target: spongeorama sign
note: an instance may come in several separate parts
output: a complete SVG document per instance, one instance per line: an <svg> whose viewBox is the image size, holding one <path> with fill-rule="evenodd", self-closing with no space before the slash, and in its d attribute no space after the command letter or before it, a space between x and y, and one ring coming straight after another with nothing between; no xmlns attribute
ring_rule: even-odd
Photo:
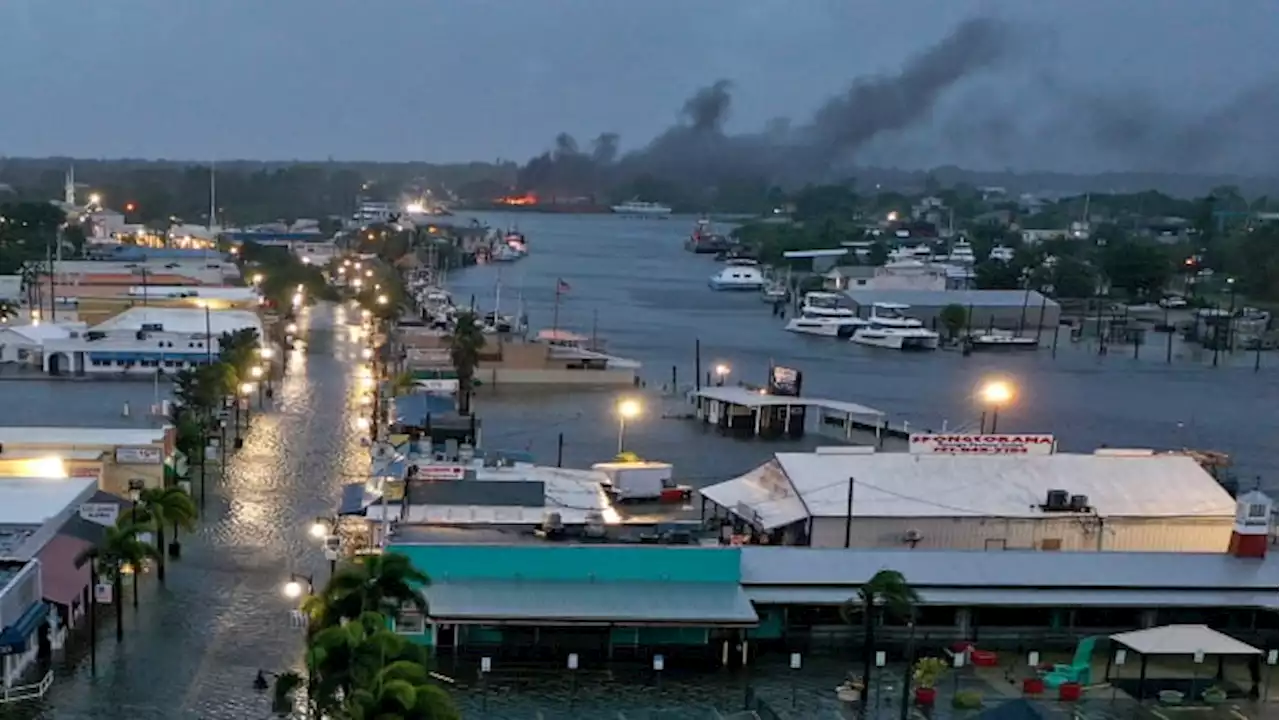
<svg viewBox="0 0 1280 720"><path fill-rule="evenodd" d="M1054 436L1049 434L911 434L909 440L909 452L915 454L972 455L1048 455L1053 453L1055 446Z"/></svg>

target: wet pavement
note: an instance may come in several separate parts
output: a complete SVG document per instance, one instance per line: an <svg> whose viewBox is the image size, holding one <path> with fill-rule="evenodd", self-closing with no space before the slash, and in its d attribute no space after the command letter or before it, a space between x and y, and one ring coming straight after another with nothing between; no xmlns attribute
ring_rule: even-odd
<svg viewBox="0 0 1280 720"><path fill-rule="evenodd" d="M1090 451L1100 446L1214 449L1232 454L1244 485L1261 475L1263 488L1275 492L1278 474L1277 354L1263 353L1261 372L1253 372L1254 353L1223 354L1218 368L1210 367L1211 354L1182 354L1166 365L1163 340L1142 346L1135 361L1131 348L1114 347L1103 357L1089 341L1073 345L1063 332L1055 358L1047 351L1009 354L899 353L788 333L754 293L716 293L707 288L707 278L719 267L712 259L682 250L695 218L652 220L540 214L476 213L450 219L464 225L472 214L498 229L516 225L529 239L531 254L519 262L469 268L453 273L449 283L457 301L491 309L499 279L503 312L512 313L523 303L534 329L551 327L558 278L570 285L559 301L559 327L588 335L595 330L611 352L641 360L650 390L669 382L673 365L681 385L693 385L694 340L700 340L704 370L721 361L734 367L731 379L763 384L771 361L804 371L804 394L858 402L888 412L891 422L922 429L977 428L981 408L972 399L982 379L996 374L1012 377L1018 388L1019 400L999 413L1000 431L1054 433L1064 451ZM610 408L621 391L547 398L544 393L482 389L479 401L489 447L528 449L545 463L555 460L558 434L566 434L565 455L577 466L609 458L615 452L617 425ZM724 479L754 466L786 444L720 440L692 443L703 434L692 421L662 419L649 412L628 426L628 446L644 455L673 462L685 478Z"/></svg>
<svg viewBox="0 0 1280 720"><path fill-rule="evenodd" d="M341 484L367 473L368 457L347 407L355 408L355 372L360 348L345 325L345 309L322 305L311 309L302 323L307 329L305 349L293 351L287 359L287 374L277 387L274 407L255 413L242 450L229 459L225 480L210 479L208 509L196 535L184 538L183 559L170 566L165 588L150 574L140 582L140 609L125 606L125 641L117 646L113 634L114 609L101 607L97 677L91 677L86 649L55 665L55 684L44 702L13 707L13 717L70 720L248 719L269 717L269 697L251 689L257 670L282 671L300 664L302 634L289 623L290 606L280 591L290 572L313 574L319 583L328 569L320 549L306 533L310 520L335 509Z"/></svg>

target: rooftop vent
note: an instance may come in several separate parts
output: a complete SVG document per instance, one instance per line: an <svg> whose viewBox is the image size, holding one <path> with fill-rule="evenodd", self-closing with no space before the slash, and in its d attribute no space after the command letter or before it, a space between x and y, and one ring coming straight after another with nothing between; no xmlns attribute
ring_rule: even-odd
<svg viewBox="0 0 1280 720"><path fill-rule="evenodd" d="M1052 489L1047 492L1045 503L1041 508L1046 511L1055 511L1060 512L1069 510L1069 494L1066 490L1056 489Z"/></svg>

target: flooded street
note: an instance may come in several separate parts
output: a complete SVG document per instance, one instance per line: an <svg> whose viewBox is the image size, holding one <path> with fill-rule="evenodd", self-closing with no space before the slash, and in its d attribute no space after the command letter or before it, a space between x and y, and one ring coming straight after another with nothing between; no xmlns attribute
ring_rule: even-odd
<svg viewBox="0 0 1280 720"><path fill-rule="evenodd" d="M681 386L693 383L695 338L701 341L704 371L716 362L730 363L736 379L762 384L771 360L804 371L805 394L858 402L885 411L896 427L904 421L917 428L976 428L981 410L971 399L982 378L998 373L1015 379L1020 393L1016 404L1000 412L1001 431L1052 432L1066 451L1088 451L1100 446L1215 449L1232 455L1244 486L1260 475L1264 489L1277 490L1277 355L1263 354L1261 371L1254 373L1252 352L1223 357L1218 369L1184 357L1166 365L1164 342L1143 346L1136 361L1129 347L1099 357L1095 345L1071 346L1063 332L1056 359L1048 352L962 357L958 353L904 354L789 333L754 293L714 293L706 281L718 266L709 257L687 254L682 247L694 218L650 220L600 216L483 213L473 215L497 229L518 226L529 238L531 254L520 262L470 268L453 274L449 284L460 304L474 294L478 307L491 309L500 277L502 309L513 314L522 300L535 330L551 327L557 278L571 286L559 304L560 327L590 335L594 326L610 352L641 360L650 390L668 382L675 364ZM565 464L579 465L608 458L616 447L616 424L610 411L616 390L588 398L499 389L480 395L488 447L527 449L544 462L555 461L558 433L566 434ZM753 466L786 444L733 441L711 436L707 442L692 442L705 433L690 421L661 419L652 411L628 428L628 446L646 456L674 462L681 477L696 482L724 478ZM451 219L463 225L469 216Z"/></svg>
<svg viewBox="0 0 1280 720"><path fill-rule="evenodd" d="M287 375L277 386L275 407L255 414L242 450L229 461L225 482L210 481L207 514L195 537L184 537L183 558L171 566L163 589L150 574L139 583L141 608L125 607L125 641L118 646L110 629L115 609L100 607L98 677L91 678L87 651L55 667L56 684L41 708L24 704L16 717L67 720L152 720L185 718L240 720L269 717L269 696L251 688L257 670L284 671L301 662L302 631L290 626L289 607L280 590L290 571L313 575L321 583L328 568L320 549L307 535L308 521L335 508L341 483L363 477L369 460L347 408L356 402L354 378L360 348L346 324L346 309L323 305L309 311L306 349L294 351L287 359Z"/></svg>

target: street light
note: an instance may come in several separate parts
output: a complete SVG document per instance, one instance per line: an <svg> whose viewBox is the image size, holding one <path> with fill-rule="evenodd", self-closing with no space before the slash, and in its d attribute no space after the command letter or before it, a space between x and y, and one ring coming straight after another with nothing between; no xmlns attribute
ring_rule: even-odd
<svg viewBox="0 0 1280 720"><path fill-rule="evenodd" d="M261 378L263 374L263 369L259 366L253 366L250 370L250 374L252 378L257 379Z"/></svg>
<svg viewBox="0 0 1280 720"><path fill-rule="evenodd" d="M372 358L373 354L373 350L367 347L362 349L362 357L367 360Z"/></svg>
<svg viewBox="0 0 1280 720"><path fill-rule="evenodd" d="M309 532L310 536L316 539L323 539L329 535L330 528L326 520L318 518L310 525Z"/></svg>
<svg viewBox="0 0 1280 720"><path fill-rule="evenodd" d="M1009 382L1002 380L992 380L985 383L979 392L982 402L991 408L991 423L990 432L994 434L997 428L998 414L999 409L1012 401L1015 396L1015 389ZM985 425L985 412L984 410L981 433L987 432Z"/></svg>
<svg viewBox="0 0 1280 720"><path fill-rule="evenodd" d="M283 592L286 597L290 599L297 599L301 597L305 594L314 594L314 585L312 576L294 573L290 573L290 579L283 585Z"/></svg>
<svg viewBox="0 0 1280 720"><path fill-rule="evenodd" d="M262 347L257 350L261 358L270 360L273 357L274 353L273 349L269 347Z"/></svg>
<svg viewBox="0 0 1280 720"><path fill-rule="evenodd" d="M723 386L726 378L731 373L731 369L729 365L721 363L716 365L714 368L714 373L716 377L716 382L717 386Z"/></svg>
<svg viewBox="0 0 1280 720"><path fill-rule="evenodd" d="M377 300L378 304L382 305L386 305L389 301L388 295L378 295Z"/></svg>
<svg viewBox="0 0 1280 720"><path fill-rule="evenodd" d="M632 399L624 399L617 404L617 412L619 419L618 453L622 453L624 450L626 426L628 420L638 417L642 411L642 407L638 400Z"/></svg>
<svg viewBox="0 0 1280 720"><path fill-rule="evenodd" d="M256 273L251 277L253 284L260 284L264 281L264 276L260 273Z"/></svg>
<svg viewBox="0 0 1280 720"><path fill-rule="evenodd" d="M286 332L291 335L298 333L298 326L295 322L290 322L286 327Z"/></svg>
<svg viewBox="0 0 1280 720"><path fill-rule="evenodd" d="M240 390L243 395L247 396L252 393L255 387L255 384L251 382L245 382L240 385Z"/></svg>

